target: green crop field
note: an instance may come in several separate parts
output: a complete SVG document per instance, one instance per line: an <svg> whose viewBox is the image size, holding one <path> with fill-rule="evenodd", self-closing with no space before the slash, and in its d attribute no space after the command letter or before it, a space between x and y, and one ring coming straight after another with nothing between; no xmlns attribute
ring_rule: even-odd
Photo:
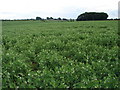
<svg viewBox="0 0 120 90"><path fill-rule="evenodd" d="M120 87L120 68L117 66L120 64L120 60L118 57L118 44L117 46L118 38L118 21L82 21L78 22L76 21L72 22L62 21L44 21L46 22L38 21L2 21L2 37L3 41L2 46L2 54L3 52L2 59L2 80L3 88L116 88Z"/></svg>

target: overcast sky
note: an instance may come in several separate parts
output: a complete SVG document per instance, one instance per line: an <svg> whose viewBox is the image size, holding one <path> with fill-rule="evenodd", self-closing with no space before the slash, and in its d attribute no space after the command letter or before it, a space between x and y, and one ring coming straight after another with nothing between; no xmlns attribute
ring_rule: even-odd
<svg viewBox="0 0 120 90"><path fill-rule="evenodd" d="M1 0L0 3L1 3L0 8L0 19L25 19L36 18L38 16L43 18L50 17L57 18L59 17L64 18L72 18L76 19L78 15L79 15L85 12L104 12L108 13L110 19L111 18L118 18L118 4L119 0Z"/></svg>

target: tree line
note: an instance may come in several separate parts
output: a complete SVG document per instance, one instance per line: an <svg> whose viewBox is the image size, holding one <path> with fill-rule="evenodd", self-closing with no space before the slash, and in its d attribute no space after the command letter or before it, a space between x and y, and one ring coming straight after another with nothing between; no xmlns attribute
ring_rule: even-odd
<svg viewBox="0 0 120 90"><path fill-rule="evenodd" d="M33 20L31 21L35 20L39 20L44 21L49 20L53 20L66 21L83 21L96 20L120 20L120 18L112 19L106 19L108 18L108 14L103 12L86 12L81 14L75 19L70 19L62 18L58 17L60 18L46 17L46 19L40 17L36 17L36 19L16 19L12 20L8 19L2 19L2 21L24 21Z"/></svg>
<svg viewBox="0 0 120 90"><path fill-rule="evenodd" d="M47 17L45 18L47 19L44 19L40 17L36 17L36 20L56 20L69 21L75 21L77 19L70 19L62 18L58 17L60 18Z"/></svg>

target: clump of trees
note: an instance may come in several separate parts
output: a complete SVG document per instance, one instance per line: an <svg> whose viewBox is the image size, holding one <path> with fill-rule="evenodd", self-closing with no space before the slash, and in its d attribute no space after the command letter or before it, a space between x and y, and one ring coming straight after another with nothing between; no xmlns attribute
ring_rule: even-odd
<svg viewBox="0 0 120 90"><path fill-rule="evenodd" d="M49 20L53 20L53 17L48 17L45 19Z"/></svg>
<svg viewBox="0 0 120 90"><path fill-rule="evenodd" d="M78 16L76 20L79 21L93 20L107 20L108 16L108 14L103 12L86 12Z"/></svg>
<svg viewBox="0 0 120 90"><path fill-rule="evenodd" d="M42 20L42 18L40 17L36 17L36 20Z"/></svg>
<svg viewBox="0 0 120 90"><path fill-rule="evenodd" d="M36 20L45 21L43 22L51 20L49 21L66 21L70 22L77 21L82 21L95 20L120 20L120 18L112 19L106 19L108 18L108 14L103 12L86 12L82 14L77 17L77 19L70 19L72 18L68 19L59 17L57 18L50 17L46 17L46 19L39 17L38 16L34 19L30 18L32 19L12 19L14 20L6 19L0 19L3 21L35 21Z"/></svg>
<svg viewBox="0 0 120 90"><path fill-rule="evenodd" d="M45 20L43 21L48 20L52 20L65 21L70 21L71 22L76 20L74 19L70 19L62 18L58 17L60 18L47 17L45 18L47 19L44 19L40 17L36 17L36 20L41 20L41 21Z"/></svg>

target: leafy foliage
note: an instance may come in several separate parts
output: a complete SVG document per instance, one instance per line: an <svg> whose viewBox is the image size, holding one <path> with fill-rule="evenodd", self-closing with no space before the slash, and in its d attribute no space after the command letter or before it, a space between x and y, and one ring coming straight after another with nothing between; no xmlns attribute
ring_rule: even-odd
<svg viewBox="0 0 120 90"><path fill-rule="evenodd" d="M108 14L103 12L86 12L82 14L77 17L77 21L81 21L82 19L82 21L91 20L107 20L108 16Z"/></svg>
<svg viewBox="0 0 120 90"><path fill-rule="evenodd" d="M116 88L120 87L120 68L118 68L120 61L118 57L118 48L117 43L118 39L117 30L117 21L97 21L75 22L68 22L48 21L44 22L38 21L4 21L3 24L3 53L2 60L3 66L2 68L3 88L60 88Z"/></svg>

